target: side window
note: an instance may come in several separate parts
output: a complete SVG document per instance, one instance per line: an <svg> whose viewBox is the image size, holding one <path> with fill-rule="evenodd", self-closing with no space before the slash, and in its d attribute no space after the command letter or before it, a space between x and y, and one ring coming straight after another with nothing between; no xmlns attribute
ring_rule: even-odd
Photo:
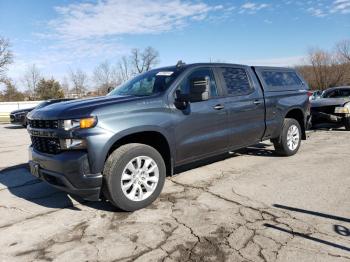
<svg viewBox="0 0 350 262"><path fill-rule="evenodd" d="M266 84L271 87L284 87L299 86L303 83L302 82L295 72L281 71L270 71L266 70L261 73Z"/></svg>
<svg viewBox="0 0 350 262"><path fill-rule="evenodd" d="M241 68L236 68L226 67L220 69L224 82L225 82L227 91L229 95L236 96L241 96L250 94L254 92L254 88L250 85L250 82L247 74L245 70Z"/></svg>
<svg viewBox="0 0 350 262"><path fill-rule="evenodd" d="M336 91L338 90L332 90L334 91L327 92L324 96L324 98L332 98L336 97L337 93Z"/></svg>
<svg viewBox="0 0 350 262"><path fill-rule="evenodd" d="M197 78L208 77L210 80L210 97L216 97L218 96L218 92L216 83L214 75L211 69L207 68L202 68L204 69L200 69L196 70L186 77L179 86L178 89L182 91L180 92L183 94L189 94L190 86L190 80L193 79Z"/></svg>
<svg viewBox="0 0 350 262"><path fill-rule="evenodd" d="M340 97L350 97L350 89L341 89L339 90L340 92Z"/></svg>

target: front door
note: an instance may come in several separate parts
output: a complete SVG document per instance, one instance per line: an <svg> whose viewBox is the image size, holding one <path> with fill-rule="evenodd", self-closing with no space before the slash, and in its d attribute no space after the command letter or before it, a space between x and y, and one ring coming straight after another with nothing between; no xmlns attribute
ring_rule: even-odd
<svg viewBox="0 0 350 262"><path fill-rule="evenodd" d="M210 79L210 88L209 101L191 102L186 110L182 110L175 109L175 123L174 130L176 142L176 164L180 164L211 155L226 149L228 144L228 132L229 132L227 123L228 119L228 113L224 106L224 100L221 89L217 87L217 82L211 68L198 68L188 74L178 87L182 94L188 94L190 89L189 86L192 79L207 77Z"/></svg>

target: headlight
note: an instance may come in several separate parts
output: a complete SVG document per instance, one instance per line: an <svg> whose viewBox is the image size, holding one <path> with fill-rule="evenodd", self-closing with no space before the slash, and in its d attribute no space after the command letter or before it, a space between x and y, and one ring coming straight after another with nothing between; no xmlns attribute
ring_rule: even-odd
<svg viewBox="0 0 350 262"><path fill-rule="evenodd" d="M71 130L77 128L86 129L94 127L97 123L97 118L95 117L91 117L87 118L70 120L64 120L63 122L63 126L66 131Z"/></svg>

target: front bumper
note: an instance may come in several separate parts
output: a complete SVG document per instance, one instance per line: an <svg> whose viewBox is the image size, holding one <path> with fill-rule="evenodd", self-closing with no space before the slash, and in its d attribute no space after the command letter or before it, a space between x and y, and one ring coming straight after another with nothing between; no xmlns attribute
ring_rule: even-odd
<svg viewBox="0 0 350 262"><path fill-rule="evenodd" d="M318 123L337 123L341 124L345 121L350 118L350 114L332 114L321 112L312 112L312 122L313 124Z"/></svg>
<svg viewBox="0 0 350 262"><path fill-rule="evenodd" d="M38 152L31 146L29 149L29 161L32 174L45 181L54 187L66 192L79 196L87 200L96 201L100 199L100 195L102 184L102 173L95 174L91 174L87 153L82 151L69 151L54 155L50 155Z"/></svg>
<svg viewBox="0 0 350 262"><path fill-rule="evenodd" d="M321 112L314 112L312 115L312 119L313 121L322 122L327 122L338 123L342 122L345 115L344 116L332 114L329 114Z"/></svg>

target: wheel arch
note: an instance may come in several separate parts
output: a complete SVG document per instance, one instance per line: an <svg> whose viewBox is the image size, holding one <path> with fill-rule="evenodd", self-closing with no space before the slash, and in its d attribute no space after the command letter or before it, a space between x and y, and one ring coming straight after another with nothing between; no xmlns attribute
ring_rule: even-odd
<svg viewBox="0 0 350 262"><path fill-rule="evenodd" d="M127 131L112 138L108 144L105 149L105 156L104 161L106 161L109 156L114 150L123 145L130 143L139 143L148 145L156 149L162 156L166 165L167 176L171 176L173 173L173 150L172 146L169 142L169 136L157 129L153 129L147 128L149 129L131 130Z"/></svg>

